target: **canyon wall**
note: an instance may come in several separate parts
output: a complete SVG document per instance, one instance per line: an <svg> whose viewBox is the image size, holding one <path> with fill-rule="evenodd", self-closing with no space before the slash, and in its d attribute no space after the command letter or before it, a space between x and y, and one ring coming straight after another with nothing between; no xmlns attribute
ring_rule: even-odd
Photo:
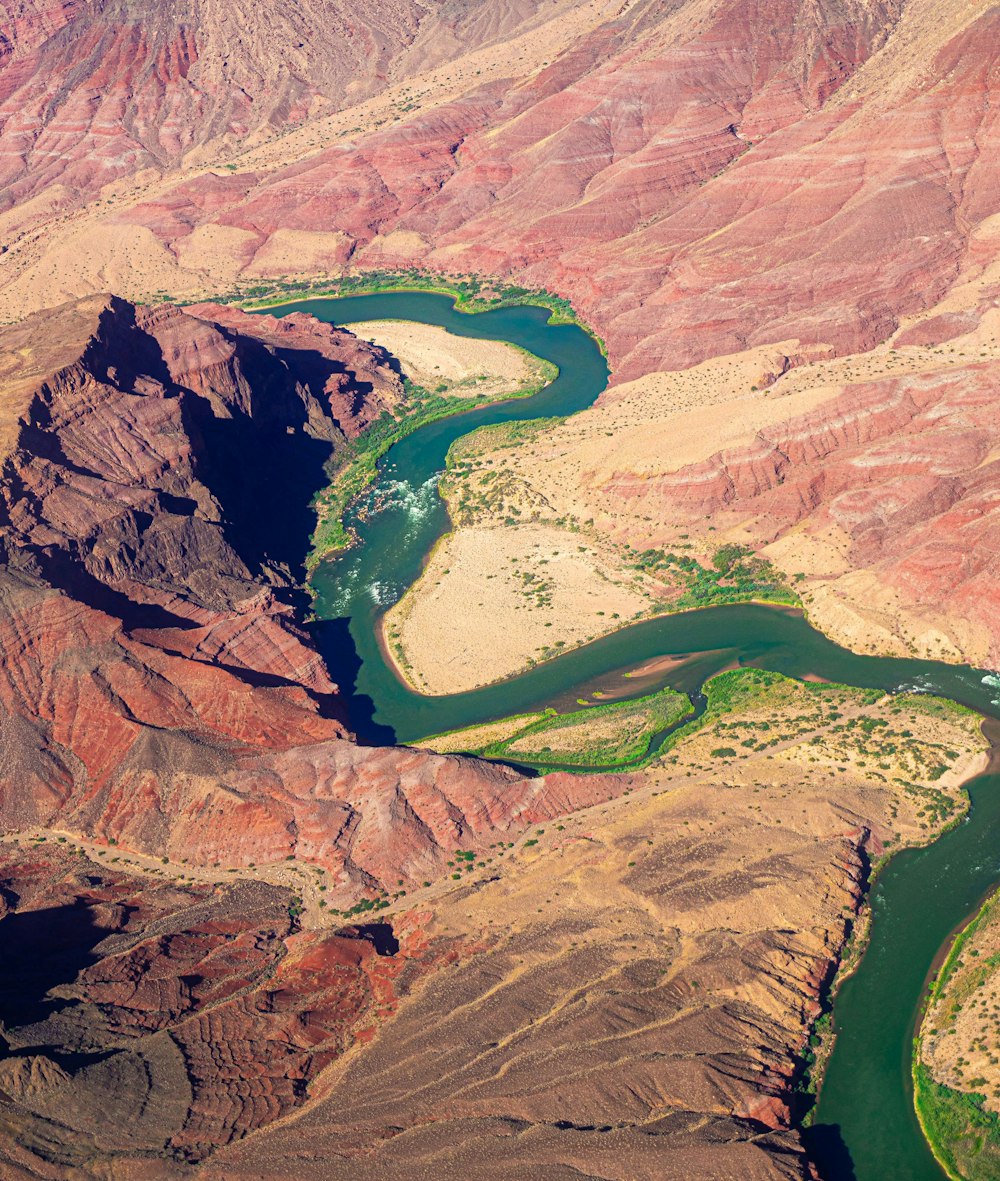
<svg viewBox="0 0 1000 1181"><path fill-rule="evenodd" d="M118 1176L155 1179L188 1172L210 1153L304 1104L324 1069L357 1042L371 1039L426 968L451 962L464 944L454 935L428 935L419 909L378 924L347 925L340 911L443 876L455 849L483 850L533 824L622 793L624 777L526 779L509 768L406 748L359 746L351 734L346 697L312 644L301 581L312 521L309 502L337 448L397 403L403 387L389 356L345 331L294 316L279 321L215 307L216 320L96 295L32 317L0 333L3 382L0 409L0 752L1 1019L8 1049L0 1058L1 1158L10 1177Z"/></svg>
<svg viewBox="0 0 1000 1181"><path fill-rule="evenodd" d="M167 307L143 310L114 297L95 297L8 329L1 344L16 368L6 404L0 538L5 560L0 591L5 659L0 679L5 766L0 791L0 817L7 828L51 827L201 864L243 865L295 856L326 866L334 876L333 901L436 870L451 850L564 809L572 795L556 780L548 787L503 768L415 751L359 747L351 739L343 698L301 622L307 605L299 588L311 524L310 495L324 485L324 464L337 446L399 398L402 386L384 353L347 333L297 317L279 321L223 311L224 327ZM596 798L608 784L582 785L582 798Z"/></svg>
<svg viewBox="0 0 1000 1181"><path fill-rule="evenodd" d="M225 290L341 269L411 266L546 287L570 298L608 346L615 384L594 411L538 443L530 475L557 515L592 520L610 542L710 549L725 538L767 548L830 632L856 645L996 662L995 451L999 10L984 0L771 0L518 0L395 4L0 0L0 689L1 960L0 1157L11 1178L268 1178L329 1176L330 1160L352 1175L549 1176L811 1178L814 1173L792 1121L807 1031L865 889L868 854L930 835L915 802L874 780L819 782L814 749L720 774L709 748L651 777L525 777L475 760L353 742L346 686L316 653L300 589L314 494L336 449L400 399L399 378L384 353L306 317L256 318L209 301ZM427 888L430 902L393 908L391 923L350 924L331 910ZM766 364L719 366L711 399L686 402L701 363L765 348ZM756 411L812 365L838 358L854 368L794 386L787 413ZM904 364L865 380L859 371L893 349ZM456 850L476 858L474 875L453 874ZM855 615L876 609L878 628L860 635ZM184 313L163 297L203 301Z"/></svg>
<svg viewBox="0 0 1000 1181"><path fill-rule="evenodd" d="M995 87L998 14L986 3L960 3L943 20L930 0L759 5L745 0L672 4L638 0L622 5L512 5L497 12L492 29L444 10L417 34L416 6L393 19L377 8L366 13L371 38L394 56L375 107L360 101L375 85L371 65L329 78L345 117L316 118L297 131L290 97L278 112L258 101L253 118L269 117L288 134L260 147L244 127L241 154L201 162L188 151L124 165L123 183L107 185L98 206L87 177L54 183L47 168L91 168L99 153L69 146L36 168L22 142L40 146L59 120L48 105L27 130L13 113L0 128L7 159L46 191L27 201L10 174L10 249L0 262L8 309L82 291L101 274L122 278L130 294L206 290L284 273L321 273L333 267L415 263L451 272L471 270L553 288L572 299L608 344L616 375L623 379L790 337L858 352L886 339L905 317L980 279L994 254L994 105L983 99ZM163 138L173 126L213 128L207 112L170 111L193 89L176 52L162 50L156 72L144 50L130 67L156 76L157 100L143 116L140 86L122 99L114 124ZM0 70L13 108L26 108L20 84L39 86L66 71L46 58L80 24L90 32L96 19L81 10L75 22ZM147 24L165 44L189 34L194 51L212 57L221 16L208 5L198 32L181 11ZM228 104L256 36L288 41L250 16L213 93ZM330 62L359 49L333 13L316 13L306 46L339 42ZM435 69L412 46L433 41L454 51L455 61ZM101 82L72 39L81 96ZM108 143L116 161L129 159L115 132ZM281 87L294 90L294 53ZM250 96L265 90L262 81L241 83ZM91 109L73 125L98 126ZM437 35L451 17L454 35Z"/></svg>

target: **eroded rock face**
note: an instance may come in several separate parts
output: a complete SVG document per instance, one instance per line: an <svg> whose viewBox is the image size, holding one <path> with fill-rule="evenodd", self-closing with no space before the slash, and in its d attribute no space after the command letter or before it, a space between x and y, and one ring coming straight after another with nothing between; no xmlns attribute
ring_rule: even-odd
<svg viewBox="0 0 1000 1181"><path fill-rule="evenodd" d="M428 874L456 846L476 847L496 834L613 793L614 780L531 782L504 768L403 749L360 748L351 741L340 692L299 623L296 586L309 531L308 501L334 448L395 402L402 387L382 352L343 332L298 316L281 321L221 310L216 324L170 308L144 309L103 296L10 329L4 342L14 375L7 414L0 625L5 656L0 676L5 762L0 789L0 819L7 828L50 826L201 864L243 865L299 855L335 872L335 902L370 886Z"/></svg>
<svg viewBox="0 0 1000 1181"><path fill-rule="evenodd" d="M150 279L171 272L186 290L204 287L194 276L213 270L217 287L243 277L416 262L450 271L471 269L556 288L573 299L607 342L616 373L623 379L790 337L856 352L887 338L906 315L932 305L961 280L978 278L995 233L992 153L976 148L997 136L992 105L980 99L994 88L998 16L989 4L966 4L943 20L933 4L843 0L821 5L748 3L660 5L644 0L584 16L579 5L568 5L566 43L540 62L518 49L481 70L456 64L447 93L421 107L427 81L375 114L360 110L355 124L246 159L230 175L185 161L180 177L123 195L94 215L104 234L113 229L150 263ZM150 84L187 128L190 83L214 51L212 21L196 32L182 10L155 22L156 37L198 58L189 75L150 72ZM491 45L542 15L530 4L497 12L493 28L475 27L471 13L441 12L441 46ZM396 21L377 7L364 10L371 38L391 55L408 42L419 17L404 6ZM18 168L55 133L39 114L9 125L11 167ZM250 56L243 45L211 101L221 106L244 102L231 83ZM12 104L30 111L15 74L43 70L28 54L7 68ZM49 152L29 175L33 185L54 167L93 168L95 163ZM331 79L344 106L378 87L365 68L353 86ZM50 79L61 74L58 45L84 17L42 46ZM144 145L134 160L117 144L116 166L134 174L157 153ZM132 120L135 137L169 139L152 115ZM285 127L297 119L295 102L279 103L267 113ZM402 80L419 58L402 54L386 82ZM324 12L307 43L336 37ZM34 248L8 259L14 283ZM240 116L225 114L218 129L245 127ZM247 17L251 39L267 20Z"/></svg>
<svg viewBox="0 0 1000 1181"><path fill-rule="evenodd" d="M280 883L322 874L323 905L348 906L364 894L440 873L453 849L481 849L503 835L623 791L624 777L524 779L511 769L405 748L363 748L352 740L343 696L302 625L299 583L310 524L307 506L332 452L400 397L401 384L385 353L340 330L298 316L279 321L220 308L201 309L207 320L170 307L148 309L102 295L32 318L1 334L0 478L0 827L10 843L1 846L0 1015L11 1051L0 1059L8 1175L63 1177L118 1161L129 1177L167 1177L304 1103L318 1074L352 1044L370 1037L431 959L458 955L449 936L430 949L418 918L321 934L298 930L301 905L289 888L256 879L255 865L312 864L276 872ZM44 848L24 849L28 833L48 833Z"/></svg>
<svg viewBox="0 0 1000 1181"><path fill-rule="evenodd" d="M616 4L553 54L514 55L482 78L473 62L448 101L379 113L216 172L226 153L380 90L388 76L444 57L531 24L536 4L442 5L431 34L407 5L107 4L33 0L0 4L0 167L7 313L105 285L108 266L143 290L215 291L241 277L399 263L512 276L569 294L606 340L619 378L789 338L844 354L890 338L902 318L974 283L994 301L997 11L991 6L875 2ZM294 588L308 525L304 507L328 453L397 395L377 355L307 321L265 322L207 306L202 319L100 299L4 333L0 417L3 648L0 825L51 826L206 866L300 856L328 866L339 898L439 868L449 848L481 848L497 835L618 793L620 783L552 776L540 784L453 758L354 746L336 686L296 621ZM547 873L524 872L520 929L439 975L362 1065L344 1070L310 1120L218 1163L218 1177L286 1177L291 1151L299 1174L327 1178L331 1149L358 1178L389 1166L468 1178L491 1153L491 1176L662 1175L665 1150L681 1176L803 1177L810 1168L787 1124L791 1058L860 890L870 811L861 799L828 823L820 856L809 828L785 844L797 807L767 837L781 852L725 865L720 841L676 838L702 803L689 800L672 815L633 818L596 853L586 837L567 856L584 887L643 843L654 820L674 835L655 865L614 887L650 954L607 957L608 893L586 900L576 928L534 917ZM100 957L39 990L40 1013L15 1013L6 1032L23 1052L0 1061L10 1177L53 1177L126 1152L131 1176L157 1179L291 1110L326 1063L369 1030L390 989L368 940L296 934L275 894L138 885L38 856L7 868L13 911L0 925L12 939L31 900L18 882L44 883L35 910L68 908L107 935L84 952ZM611 492L633 502L647 495L674 517L737 514L782 534L811 513L848 531L857 560L995 619L987 558L992 447L988 378L972 373L959 390L864 390L834 423L802 420L639 493L626 472ZM770 909L740 926L697 910L699 890L725 906L767 888ZM917 342L948 341L965 324L961 308L917 329ZM461 926L482 904L470 885L445 916ZM568 1127L542 1078L585 1117ZM693 913L704 938L663 938ZM511 898L500 890L494 913L507 924ZM602 1067L587 1077L578 1044ZM105 1097L112 1119L95 1116L94 1095ZM640 1070L636 1043L656 1045Z"/></svg>
<svg viewBox="0 0 1000 1181"><path fill-rule="evenodd" d="M842 587L831 579L830 598L818 602L820 626L837 629L836 595L849 603L864 597L864 585L876 590L889 607L898 600L913 621L898 630L911 639L921 626L949 628L956 638L952 649L969 662L994 666L1000 661L998 562L989 538L996 534L999 463L996 457L997 361L968 359L937 371L859 383L826 402L820 409L760 431L750 444L718 452L704 461L653 477L621 472L602 489L634 515L696 528L709 518L720 529L741 527L756 545L788 546L787 565L795 561L797 535L840 538L848 574ZM921 649L937 656L932 642L924 639ZM820 566L811 574L843 574ZM928 331L935 337L943 326L932 323ZM852 580L856 581L857 595L849 596Z"/></svg>
<svg viewBox="0 0 1000 1181"><path fill-rule="evenodd" d="M400 76L445 63L469 50L535 23L538 0L499 3L487 15L457 0L438 5L376 1L361 7L346 0L308 0L293 7L210 0L183 0L166 8L156 3L88 0L6 0L0 7L0 129L10 147L0 167L0 210L38 196L71 206L80 193L94 194L118 178L170 168L184 161L212 165L220 154L372 97L385 87L388 74Z"/></svg>
<svg viewBox="0 0 1000 1181"><path fill-rule="evenodd" d="M30 1162L44 1176L89 1175L95 1159L152 1156L161 1163L148 1175L165 1177L300 1105L317 1073L352 1045L366 1040L393 1011L399 998L447 948L433 948L414 922L378 941L363 927L322 934L300 932L289 912L289 891L259 883L179 885L131 876L55 847L7 847L0 850L0 884L7 913L0 922L0 1009L6 1053L0 1060L0 1108L5 1128L0 1154L5 1176L20 1176L16 1166Z"/></svg>
<svg viewBox="0 0 1000 1181"><path fill-rule="evenodd" d="M390 57L413 39L419 22L416 5L390 14L377 8L366 17L346 5L310 4L287 10L189 0L168 10L154 4L76 2L33 5L9 25L2 21L6 43L0 39L0 123L16 116L18 152L6 156L2 180L8 203L25 199L53 182L92 190L134 170L167 165L207 144L221 145L269 128L298 122L329 107L351 82L359 98L372 89ZM57 79L87 76L91 90L68 93ZM24 5L6 4L0 10L6 16ZM47 149L57 142L62 149L52 154Z"/></svg>

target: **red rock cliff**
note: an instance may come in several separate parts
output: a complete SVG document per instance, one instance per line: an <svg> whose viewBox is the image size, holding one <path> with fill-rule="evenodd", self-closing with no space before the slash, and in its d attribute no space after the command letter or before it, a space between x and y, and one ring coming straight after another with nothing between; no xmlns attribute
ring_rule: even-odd
<svg viewBox="0 0 1000 1181"><path fill-rule="evenodd" d="M335 444L392 404L401 389L383 354L346 333L300 318L278 321L225 310L214 324L172 308L144 309L103 296L25 321L0 342L12 365L2 485L0 623L5 659L0 670L0 723L6 755L0 786L0 824L9 829L51 825L157 855L235 866L296 856L326 865L334 874L333 902L370 887L429 874L453 849L573 806L558 779L528 782L505 768L405 749L362 748L352 742L338 689L299 623L298 581L310 524L307 504ZM610 788L598 779L576 793L590 801Z"/></svg>

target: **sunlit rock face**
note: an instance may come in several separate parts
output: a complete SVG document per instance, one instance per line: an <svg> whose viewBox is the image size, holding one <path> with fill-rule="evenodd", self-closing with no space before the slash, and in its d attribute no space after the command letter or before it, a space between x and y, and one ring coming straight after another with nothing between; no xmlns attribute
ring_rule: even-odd
<svg viewBox="0 0 1000 1181"><path fill-rule="evenodd" d="M327 1179L333 1156L353 1178L399 1175L522 1177L813 1177L792 1112L797 1056L864 886L866 857L892 829L863 796L777 812L748 869L742 836L695 837L709 790L731 811L730 784L706 783L634 809L642 782L607 776L525 778L502 766L352 741L342 670L323 664L306 626L301 587L314 495L330 456L402 397L396 370L381 351L304 317L250 317L208 299L240 283L409 264L549 288L569 298L607 344L615 382L787 341L790 366L885 345L946 350L971 333L986 351L951 369L852 384L827 407L768 426L753 441L652 476L620 467L597 489L633 541L645 524L744 528L755 545L836 531L856 600L916 603L967 658L997 663L995 362L985 325L997 299L997 10L992 4L835 0L437 3L0 0L0 748L0 828L25 839L0 848L0 1012L8 1052L0 1059L1 1171L18 1181L88 1176L143 1181L182 1176ZM448 859L593 805L620 809L506 878L473 883L383 929L301 927L291 885L243 881L238 874L287 860L323 871L331 905L449 875ZM187 312L153 301L162 294L205 301ZM653 831L664 848L631 874ZM562 890L570 879L579 909L570 923ZM828 597L812 613L835 631Z"/></svg>

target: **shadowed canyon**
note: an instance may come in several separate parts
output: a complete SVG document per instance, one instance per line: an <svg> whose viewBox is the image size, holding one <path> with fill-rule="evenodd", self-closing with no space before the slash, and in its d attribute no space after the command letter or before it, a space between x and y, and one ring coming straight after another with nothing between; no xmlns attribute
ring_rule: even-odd
<svg viewBox="0 0 1000 1181"><path fill-rule="evenodd" d="M13 1181L331 1181L336 1178L875 1181L890 1158L898 1181L989 1180L1000 1157L995 871L988 867L1000 667L1000 343L1000 9L982 0L422 0L280 4L196 0L0 0L0 1175ZM899 1110L879 1147L877 1092L844 1099L872 973L895 926L919 926L926 888L928 940L897 993L908 1025L884 1051ZM968 849L969 881L918 875L949 847Z"/></svg>

